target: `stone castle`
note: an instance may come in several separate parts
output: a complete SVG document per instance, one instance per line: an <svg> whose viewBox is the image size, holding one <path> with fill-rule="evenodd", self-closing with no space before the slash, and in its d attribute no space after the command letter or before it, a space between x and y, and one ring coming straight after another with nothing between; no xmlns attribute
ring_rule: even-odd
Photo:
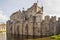
<svg viewBox="0 0 60 40"><path fill-rule="evenodd" d="M9 20L5 23L7 24L6 27L7 33L14 34L24 35L35 36L42 36L40 35L45 36L46 36L58 34L60 33L60 29L59 31L60 25L59 27L60 23L60 19L59 17L57 21L56 18L56 16L52 16L50 19L50 16L44 16L44 20L43 17L43 7L39 7L37 3L34 3L31 7L26 10L20 11L20 10L14 13L10 16L10 20Z"/></svg>

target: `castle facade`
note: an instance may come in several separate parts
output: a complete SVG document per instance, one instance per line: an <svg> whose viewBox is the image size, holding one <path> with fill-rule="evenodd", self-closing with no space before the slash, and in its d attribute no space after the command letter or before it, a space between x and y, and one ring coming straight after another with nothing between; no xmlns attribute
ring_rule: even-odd
<svg viewBox="0 0 60 40"><path fill-rule="evenodd" d="M31 7L26 10L27 11L23 10L22 13L20 10L14 13L10 16L10 20L9 20L5 23L7 24L6 27L7 33L14 34L24 35L35 36L42 36L40 35L45 36L46 36L58 34L60 33L59 30L60 32L59 28L60 28L59 24L60 26L60 17L57 21L56 18L56 16L52 16L50 19L50 16L44 16L44 20L43 17L43 7L39 7L37 3L34 3Z"/></svg>

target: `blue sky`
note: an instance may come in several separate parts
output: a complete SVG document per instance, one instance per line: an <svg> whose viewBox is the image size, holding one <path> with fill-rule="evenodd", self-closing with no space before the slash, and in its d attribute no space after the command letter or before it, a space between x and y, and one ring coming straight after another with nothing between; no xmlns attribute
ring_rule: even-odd
<svg viewBox="0 0 60 40"><path fill-rule="evenodd" d="M37 0L0 0L0 22L5 22L9 19L10 15L16 11L17 11L20 9L21 11L24 6L25 10L33 5L33 3L37 2ZM55 16L55 14L58 18L60 15L59 16L60 12L60 0L38 0L38 5L41 6L43 5L44 7L44 15L46 15Z"/></svg>

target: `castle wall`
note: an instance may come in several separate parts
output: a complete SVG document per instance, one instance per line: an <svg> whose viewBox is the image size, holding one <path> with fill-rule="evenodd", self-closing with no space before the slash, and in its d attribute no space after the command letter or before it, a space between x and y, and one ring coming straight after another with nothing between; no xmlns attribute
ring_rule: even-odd
<svg viewBox="0 0 60 40"><path fill-rule="evenodd" d="M32 22L28 24L28 35L31 35L32 37L33 33L33 23Z"/></svg>
<svg viewBox="0 0 60 40"><path fill-rule="evenodd" d="M35 15L35 19L34 28L34 35L36 36L40 36L41 34L41 27L42 17L43 16L39 13Z"/></svg>
<svg viewBox="0 0 60 40"><path fill-rule="evenodd" d="M12 14L10 17L10 20L9 21L7 21L7 28L6 29L7 29L7 33L11 33L11 34L19 34L19 35L31 35L31 36L40 36L40 35L48 36L53 34L55 34L60 32L59 26L60 27L60 19L58 21L56 21L56 16L51 17L51 18L49 16L44 16L45 18L44 20L42 20L42 16L43 16L43 8L38 7L37 3L34 3L34 5L33 4L31 8L29 8L25 11L23 10L22 12L20 10ZM57 32L58 29L58 32ZM58 25L58 26L57 25ZM57 27L58 27L58 28Z"/></svg>
<svg viewBox="0 0 60 40"><path fill-rule="evenodd" d="M33 25L34 27L33 20L34 22L33 17L34 16L30 17L29 21L28 22L28 35L33 35Z"/></svg>
<svg viewBox="0 0 60 40"><path fill-rule="evenodd" d="M43 20L41 24L41 35L45 35L44 36L46 35L45 28L45 20Z"/></svg>
<svg viewBox="0 0 60 40"><path fill-rule="evenodd" d="M56 26L57 30L57 34L60 34L60 18L59 16L57 23L57 28Z"/></svg>
<svg viewBox="0 0 60 40"><path fill-rule="evenodd" d="M48 37L49 33L50 29L49 31L49 25L50 17L49 16L45 16L45 33Z"/></svg>
<svg viewBox="0 0 60 40"><path fill-rule="evenodd" d="M23 35L27 35L28 33L28 22L24 22L23 25Z"/></svg>
<svg viewBox="0 0 60 40"><path fill-rule="evenodd" d="M12 23L9 19L9 21L7 21L7 26L6 24L7 28L6 26L7 33L10 33L11 35L12 31Z"/></svg>
<svg viewBox="0 0 60 40"><path fill-rule="evenodd" d="M54 16L55 17L52 16L50 20L50 33L52 34L56 34L56 17Z"/></svg>

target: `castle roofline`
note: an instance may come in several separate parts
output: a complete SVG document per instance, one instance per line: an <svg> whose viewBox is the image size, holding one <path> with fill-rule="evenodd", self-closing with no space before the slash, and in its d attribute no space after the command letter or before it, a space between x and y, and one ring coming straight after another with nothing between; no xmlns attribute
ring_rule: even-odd
<svg viewBox="0 0 60 40"><path fill-rule="evenodd" d="M19 12L21 12L21 13L27 11L31 9L33 10L34 8L34 11L37 11L37 8L41 9L43 9L39 7L36 2L31 6L31 7L26 10L24 10L24 7L22 11L22 12L20 10L15 12L10 16L12 16Z"/></svg>
<svg viewBox="0 0 60 40"><path fill-rule="evenodd" d="M15 12L10 16L16 15L15 14L22 11L19 10Z"/></svg>

